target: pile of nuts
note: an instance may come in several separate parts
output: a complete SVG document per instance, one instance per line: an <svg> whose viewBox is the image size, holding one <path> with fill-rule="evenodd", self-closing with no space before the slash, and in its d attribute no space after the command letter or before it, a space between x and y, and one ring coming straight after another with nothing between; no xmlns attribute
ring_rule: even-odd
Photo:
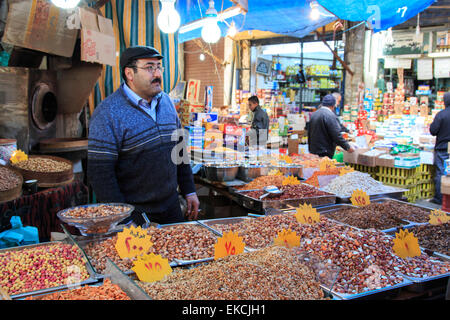
<svg viewBox="0 0 450 320"><path fill-rule="evenodd" d="M62 216L70 218L95 218L111 216L117 215L126 211L130 209L124 206L116 205L118 206L100 204L102 205L95 206L79 207L75 207L69 210L63 211Z"/></svg>
<svg viewBox="0 0 450 320"><path fill-rule="evenodd" d="M98 286L84 286L80 288L60 292L56 292L42 297L30 297L25 300L131 300L121 288L117 285L112 283L110 279L105 279L102 285Z"/></svg>
<svg viewBox="0 0 450 320"><path fill-rule="evenodd" d="M74 280L78 283L88 279L89 275L86 268L80 251L77 246L62 243L60 244L42 245L30 248L15 250L9 250L0 253L0 286L10 295L15 295L28 292L70 284Z"/></svg>
<svg viewBox="0 0 450 320"><path fill-rule="evenodd" d="M0 166L0 191L6 191L14 188L18 186L21 180L19 176L14 172L5 167Z"/></svg>
<svg viewBox="0 0 450 320"><path fill-rule="evenodd" d="M250 190L263 189L264 187L273 185L274 186L281 187L282 185L282 181L283 181L285 177L283 176L277 176L274 175L270 176L263 176L255 178L254 180L244 186L238 187L235 189L242 190Z"/></svg>
<svg viewBox="0 0 450 320"><path fill-rule="evenodd" d="M37 172L50 173L61 172L72 169L68 163L47 158L39 157L34 157L27 160L18 162L14 166L24 170L32 171Z"/></svg>
<svg viewBox="0 0 450 320"><path fill-rule="evenodd" d="M297 199L308 198L329 195L331 195L318 189L312 186L304 184L298 185L287 185L280 188L284 192L280 195L276 195L264 198L264 201L276 200ZM244 195L251 198L258 199L264 194L267 193L263 190L259 190L255 191L243 192Z"/></svg>
<svg viewBox="0 0 450 320"><path fill-rule="evenodd" d="M196 225L183 224L162 228L151 227L147 229L149 235L151 235L152 246L147 253L151 253L158 254L170 261L174 259L183 260L196 260L214 257L214 246L217 240L213 233L203 227ZM113 237L99 242L90 242L84 249L94 267L98 273L104 273L106 265L106 257L109 257L121 270L126 271L130 270L133 266L134 258L121 260L115 248L117 238L117 234Z"/></svg>
<svg viewBox="0 0 450 320"><path fill-rule="evenodd" d="M279 247L271 247L264 250L241 254L234 256L229 256L214 262L191 269L177 269L160 281L151 283L137 282L149 295L152 299L161 300L169 299L180 300L250 300L254 299L263 300L324 300L324 294L315 278L314 272L306 266L299 263L292 251Z"/></svg>
<svg viewBox="0 0 450 320"><path fill-rule="evenodd" d="M444 223L446 224L434 225L427 225L415 226L407 230L413 233L416 238L418 238L419 244L421 247L435 251L446 255L450 255L450 245L449 247L450 239L450 223Z"/></svg>
<svg viewBox="0 0 450 320"><path fill-rule="evenodd" d="M428 222L429 218L430 210L425 209L405 203L402 203L398 201L389 200L378 204L373 203L373 207L378 211L382 211L383 212L388 213L392 216L398 219L402 219L414 222L421 223Z"/></svg>

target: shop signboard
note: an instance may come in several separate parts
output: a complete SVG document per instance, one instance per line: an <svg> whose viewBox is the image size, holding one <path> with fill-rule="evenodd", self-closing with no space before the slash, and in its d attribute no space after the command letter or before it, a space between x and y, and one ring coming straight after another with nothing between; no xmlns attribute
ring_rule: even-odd
<svg viewBox="0 0 450 320"><path fill-rule="evenodd" d="M423 53L423 32L418 36L413 32L393 32L392 37L393 41L384 44L383 54L386 56L391 55L402 55L419 54Z"/></svg>
<svg viewBox="0 0 450 320"><path fill-rule="evenodd" d="M437 78L449 78L450 76L450 58L438 58L434 59L434 61L435 66L434 71L434 77Z"/></svg>
<svg viewBox="0 0 450 320"><path fill-rule="evenodd" d="M271 67L272 63L271 61L259 58L257 60L256 72L265 75L269 75L271 71Z"/></svg>
<svg viewBox="0 0 450 320"><path fill-rule="evenodd" d="M200 92L201 88L200 87L200 80L189 79L187 86L186 95L186 100L187 100L192 103L196 103L199 102Z"/></svg>

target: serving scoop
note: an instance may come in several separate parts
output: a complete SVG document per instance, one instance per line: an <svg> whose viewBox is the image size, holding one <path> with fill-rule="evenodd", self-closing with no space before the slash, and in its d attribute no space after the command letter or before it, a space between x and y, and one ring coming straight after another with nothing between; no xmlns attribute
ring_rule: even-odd
<svg viewBox="0 0 450 320"><path fill-rule="evenodd" d="M263 189L266 193L262 195L259 199L261 200L267 196L273 196L282 194L284 192L281 190L277 188L279 187L273 186L267 186Z"/></svg>

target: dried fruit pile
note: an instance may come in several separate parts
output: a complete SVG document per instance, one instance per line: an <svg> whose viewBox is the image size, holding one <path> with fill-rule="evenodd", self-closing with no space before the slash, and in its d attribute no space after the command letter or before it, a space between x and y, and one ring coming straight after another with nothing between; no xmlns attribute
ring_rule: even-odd
<svg viewBox="0 0 450 320"><path fill-rule="evenodd" d="M201 300L282 300L322 300L324 296L319 284L315 279L315 274L308 267L299 263L292 251L285 248L271 247L264 250L227 257L214 262L191 269L176 270L161 281L151 283L137 282L149 295L153 299L169 299L182 300L186 299Z"/></svg>
<svg viewBox="0 0 450 320"><path fill-rule="evenodd" d="M411 231L419 241L419 245L423 247L446 255L450 255L450 245L449 247L450 239L450 223L447 223L439 225L428 225L416 226L407 230Z"/></svg>
<svg viewBox="0 0 450 320"><path fill-rule="evenodd" d="M72 218L94 218L112 216L117 215L130 209L124 206L101 205L97 206L81 207L76 207L72 209L63 212L61 216Z"/></svg>
<svg viewBox="0 0 450 320"><path fill-rule="evenodd" d="M14 295L68 284L68 279L77 279L81 282L89 278L89 275L85 267L85 263L79 250L76 246L61 243L57 244L45 245L18 250L10 250L0 253L0 287L4 288L9 295Z"/></svg>
<svg viewBox="0 0 450 320"><path fill-rule="evenodd" d="M21 180L19 176L14 172L5 167L0 166L0 191L6 191L14 188L18 186Z"/></svg>
<svg viewBox="0 0 450 320"><path fill-rule="evenodd" d="M214 234L205 228L197 225L182 224L163 228L156 228L152 227L148 228L148 234L150 234L153 245L148 252L158 254L170 261L174 259L185 260L195 260L214 257L214 245L216 241ZM134 259L120 259L115 247L117 236L98 242L92 242L86 246L85 251L94 267L100 273L104 272L106 264L106 257L109 257L121 270L126 271L130 270L133 265Z"/></svg>
<svg viewBox="0 0 450 320"><path fill-rule="evenodd" d="M112 283L109 279L105 279L102 285L98 286L86 286L79 288L66 291L57 292L41 297L32 298L34 297L27 298L27 300L131 300L121 288L117 285Z"/></svg>
<svg viewBox="0 0 450 320"><path fill-rule="evenodd" d="M13 165L16 167L25 170L37 172L51 173L60 172L66 171L71 169L71 166L67 163L62 161L58 161L48 158L34 157L27 160L18 162Z"/></svg>
<svg viewBox="0 0 450 320"><path fill-rule="evenodd" d="M251 190L262 189L267 186L273 185L278 187L282 187L282 182L285 177L283 176L278 176L272 175L270 176L263 176L255 178L254 180L247 184L243 186L239 187L236 188L239 190Z"/></svg>
<svg viewBox="0 0 450 320"><path fill-rule="evenodd" d="M281 189L284 192L280 195L267 197L263 201L275 200L296 199L308 198L329 195L329 194L309 185L302 184L298 185L290 185L282 186ZM262 195L266 193L264 190L258 190L254 191L244 192L241 194L252 198L259 199Z"/></svg>

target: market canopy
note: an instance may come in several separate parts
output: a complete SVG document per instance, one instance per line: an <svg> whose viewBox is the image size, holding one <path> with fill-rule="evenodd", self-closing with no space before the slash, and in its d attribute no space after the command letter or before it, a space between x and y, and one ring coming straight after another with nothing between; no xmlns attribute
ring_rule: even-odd
<svg viewBox="0 0 450 320"><path fill-rule="evenodd" d="M367 21L372 25L375 32L382 31L400 24L415 16L433 4L436 0L350 0L316 0L319 4L342 20L355 21Z"/></svg>
<svg viewBox="0 0 450 320"><path fill-rule="evenodd" d="M311 9L310 4L311 0L283 0L279 1L267 0L248 0L248 13L245 15L240 15L227 19L228 23L234 21L239 32L243 31L252 30L268 31L273 33L296 37L300 38L319 28L328 24L338 19L332 15L324 16L320 16L316 21L310 18ZM209 6L208 0L178 0L176 3L176 8L180 15L181 19L181 25L185 25L193 21L203 18ZM196 29L185 33L179 32L179 41L180 43L201 37L201 29ZM235 5L229 0L215 0L215 9L220 12ZM222 32L222 36L226 35L228 27L224 22L218 22Z"/></svg>

